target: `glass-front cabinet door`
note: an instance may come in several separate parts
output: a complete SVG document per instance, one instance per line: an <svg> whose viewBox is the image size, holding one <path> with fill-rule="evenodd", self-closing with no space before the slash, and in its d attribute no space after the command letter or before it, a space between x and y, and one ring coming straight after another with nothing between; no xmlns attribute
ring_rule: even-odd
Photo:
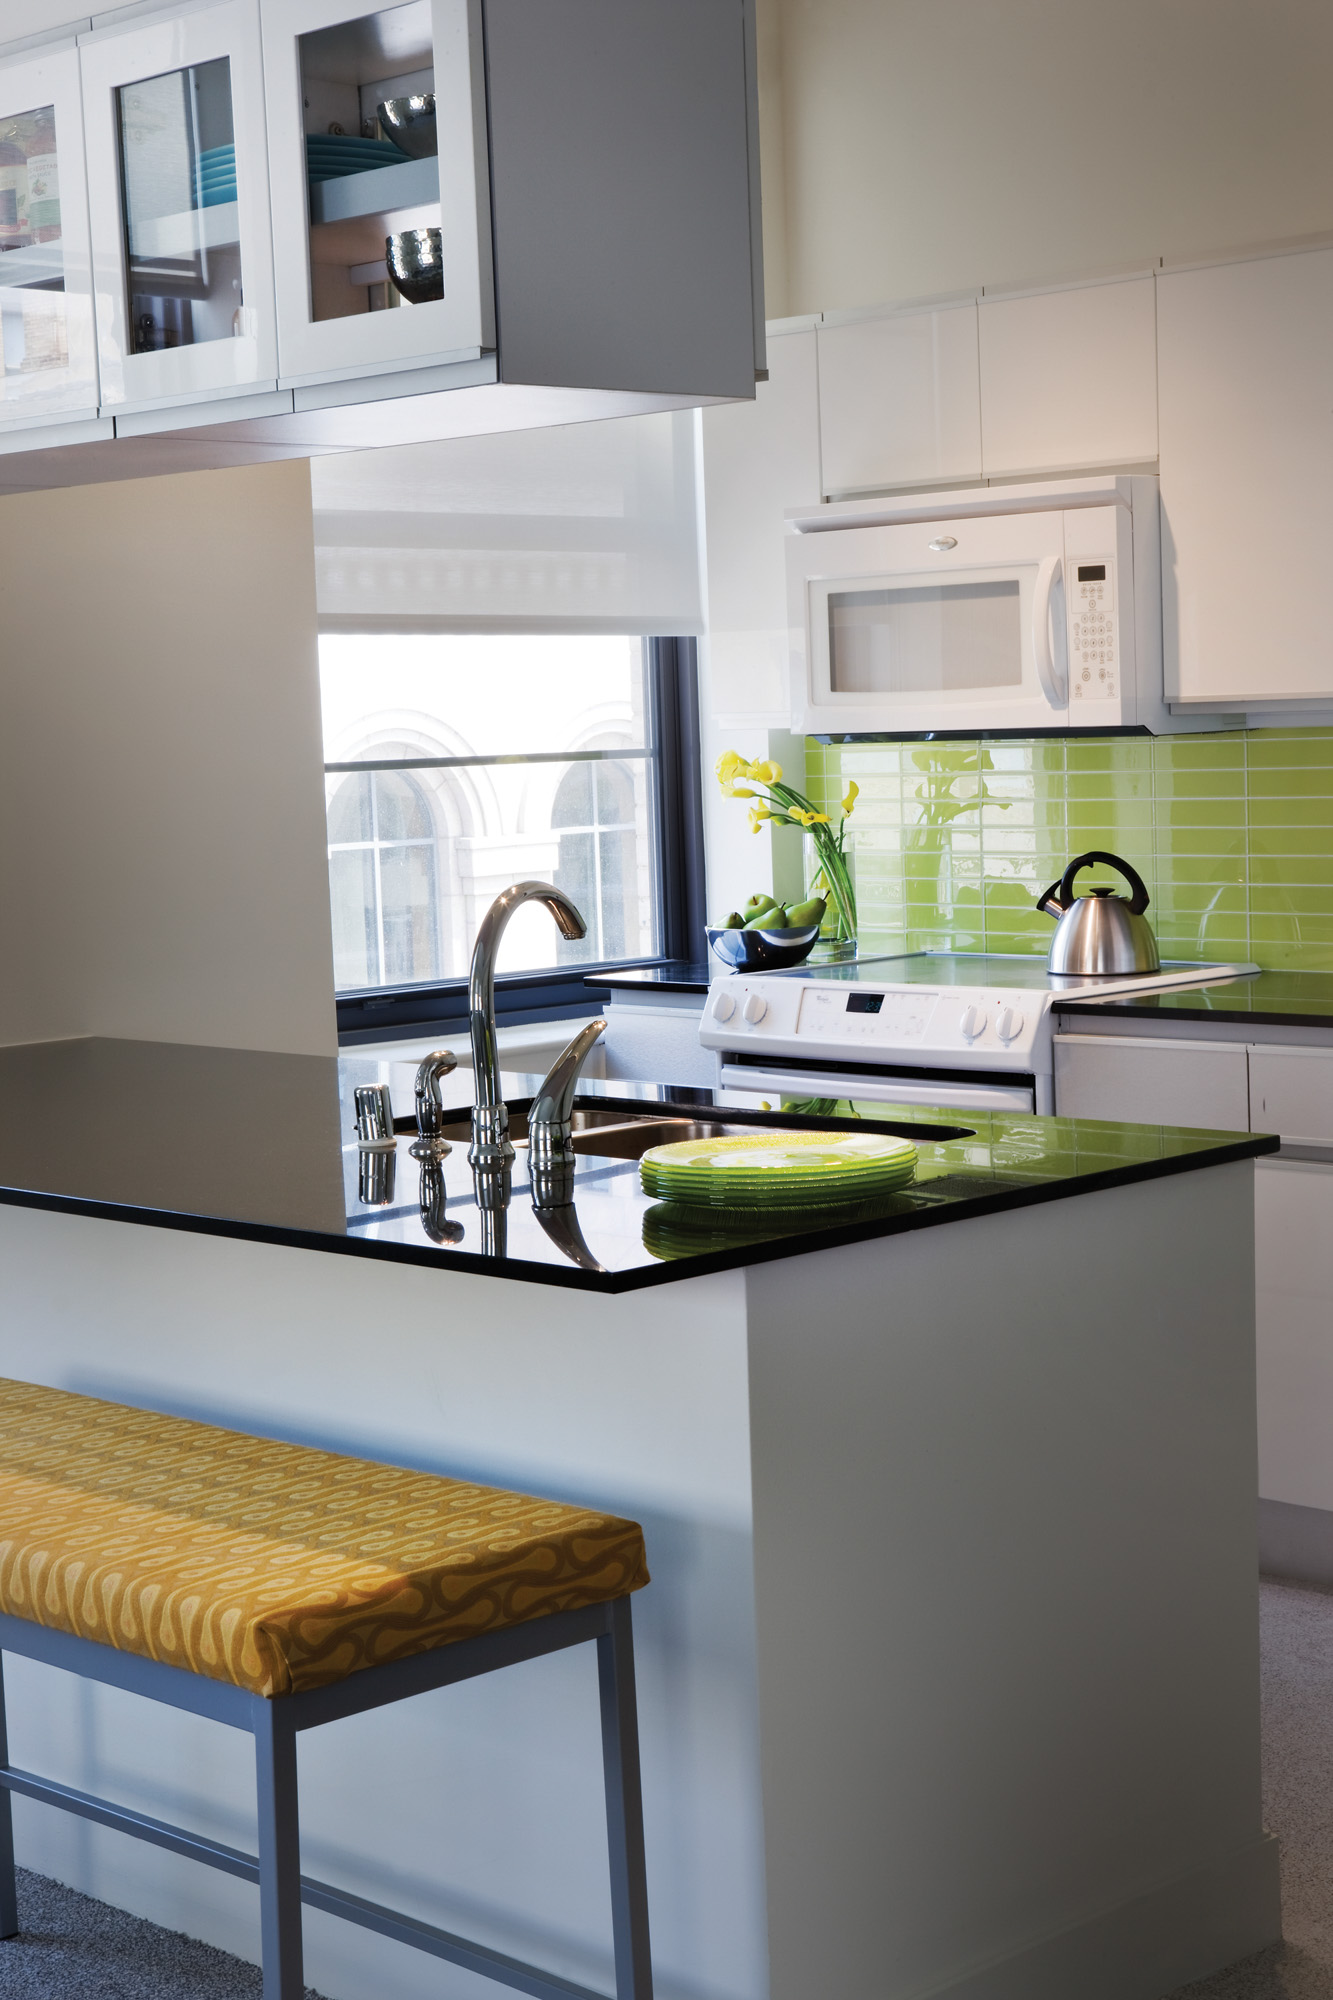
<svg viewBox="0 0 1333 2000"><path fill-rule="evenodd" d="M476 0L411 0L370 13L351 13L347 0L273 0L265 6L264 33L281 378L288 385L475 359L494 345L480 23Z"/></svg>
<svg viewBox="0 0 1333 2000"><path fill-rule="evenodd" d="M72 45L0 64L0 431L97 416L98 394L77 50Z"/></svg>
<svg viewBox="0 0 1333 2000"><path fill-rule="evenodd" d="M230 0L228 4L90 37L81 47L88 136L90 201L103 403L113 408L188 402L244 389L276 388L277 365L258 15L254 0Z"/></svg>

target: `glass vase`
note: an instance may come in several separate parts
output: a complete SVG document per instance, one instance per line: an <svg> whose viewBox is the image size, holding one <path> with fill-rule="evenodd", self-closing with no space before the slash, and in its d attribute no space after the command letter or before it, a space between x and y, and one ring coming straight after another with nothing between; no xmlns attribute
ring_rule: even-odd
<svg viewBox="0 0 1333 2000"><path fill-rule="evenodd" d="M833 835L822 841L808 830L803 837L806 896L822 895L827 901L818 939L811 954L813 962L829 962L856 958L857 952L857 918L854 850L849 843L839 852Z"/></svg>

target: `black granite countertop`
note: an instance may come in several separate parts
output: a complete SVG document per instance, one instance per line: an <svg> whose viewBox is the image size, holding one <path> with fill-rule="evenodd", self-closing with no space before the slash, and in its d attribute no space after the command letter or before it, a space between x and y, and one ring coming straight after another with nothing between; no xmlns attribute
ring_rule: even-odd
<svg viewBox="0 0 1333 2000"><path fill-rule="evenodd" d="M101 1038L0 1048L0 1202L340 1253L607 1292L621 1291L1168 1175L1276 1150L1276 1138L1007 1114L960 1113L874 1105L859 1120L847 1103L818 1108L819 1116L752 1111L753 1098L693 1088L589 1081L577 1106L604 1129L585 1133L570 1209L542 1218L533 1210L523 1149L515 1160L509 1203L496 1214L481 1210L466 1156L470 1071L445 1079L444 1098L458 1113L459 1137L433 1185L410 1153L413 1069L359 1053L338 1060ZM808 1227L686 1225L673 1205L652 1201L641 1192L637 1158L624 1156L626 1125L644 1115L693 1121L706 1132L668 1131L660 1137L704 1136L719 1124L892 1131L912 1138L918 1147L917 1181L869 1210L826 1217ZM356 1084L389 1081L400 1138L394 1155L361 1156L355 1144L351 1097ZM505 1095L516 1118L527 1108L539 1079L506 1077Z"/></svg>
<svg viewBox="0 0 1333 2000"><path fill-rule="evenodd" d="M584 983L591 988L636 993L667 992L706 995L714 973L706 962L674 960L650 967L635 967L586 975Z"/></svg>
<svg viewBox="0 0 1333 2000"><path fill-rule="evenodd" d="M1120 998L1055 1001L1060 1014L1109 1014L1149 1019L1170 1018L1185 1021L1229 1021L1240 1027L1266 1025L1333 1029L1333 974L1284 971L1264 971L1214 984Z"/></svg>

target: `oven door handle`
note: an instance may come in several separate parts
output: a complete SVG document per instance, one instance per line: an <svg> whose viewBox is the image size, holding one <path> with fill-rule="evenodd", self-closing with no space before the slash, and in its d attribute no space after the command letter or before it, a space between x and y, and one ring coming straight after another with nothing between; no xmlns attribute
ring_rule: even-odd
<svg viewBox="0 0 1333 2000"><path fill-rule="evenodd" d="M1068 673L1067 650L1064 644L1063 573L1062 559L1058 556L1045 558L1040 565L1033 594L1032 633L1037 675L1047 702L1054 709L1065 709L1068 704ZM1059 622L1053 615L1057 609L1057 590L1059 594Z"/></svg>
<svg viewBox="0 0 1333 2000"><path fill-rule="evenodd" d="M834 1071L820 1072L805 1070L790 1072L729 1064L723 1060L718 1078L721 1088L774 1091L791 1096L830 1096L843 1099L982 1110L1034 1111L1034 1088L1013 1083L965 1085L924 1080L918 1083L894 1078L872 1078Z"/></svg>

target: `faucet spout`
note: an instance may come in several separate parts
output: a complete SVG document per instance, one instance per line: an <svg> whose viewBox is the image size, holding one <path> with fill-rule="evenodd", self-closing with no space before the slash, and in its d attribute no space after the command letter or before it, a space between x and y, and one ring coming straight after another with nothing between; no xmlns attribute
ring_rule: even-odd
<svg viewBox="0 0 1333 2000"><path fill-rule="evenodd" d="M580 1030L559 1056L543 1082L529 1110L529 1167L534 1207L539 1211L571 1203L576 1160L572 1132L573 1104L583 1064L608 1024L599 1017Z"/></svg>
<svg viewBox="0 0 1333 2000"><path fill-rule="evenodd" d="M474 1168L497 1169L507 1166L515 1154L508 1136L508 1114L501 1093L494 1001L494 971L501 938L511 916L526 901L540 901L547 907L567 941L581 939L586 933L585 921L571 900L550 883L530 881L514 885L496 898L479 926L471 963L469 987L470 1030L476 1097L472 1119L472 1143L468 1157Z"/></svg>

